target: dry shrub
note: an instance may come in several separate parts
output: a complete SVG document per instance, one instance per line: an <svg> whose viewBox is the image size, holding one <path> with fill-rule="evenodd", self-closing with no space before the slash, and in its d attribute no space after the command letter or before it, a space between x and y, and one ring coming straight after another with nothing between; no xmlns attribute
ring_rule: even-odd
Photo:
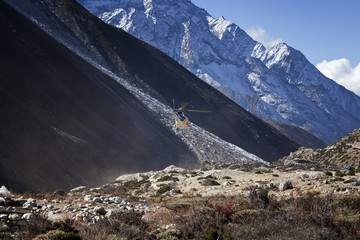
<svg viewBox="0 0 360 240"><path fill-rule="evenodd" d="M234 202L230 199L226 199L224 203L220 206L220 209L221 213L226 217L224 218L230 219L235 212Z"/></svg>
<svg viewBox="0 0 360 240"><path fill-rule="evenodd" d="M37 216L33 218L28 222L27 222L26 226L18 232L18 239L24 240L31 239L32 239L40 234L43 234L47 232L51 227L51 223L43 218L39 216Z"/></svg>
<svg viewBox="0 0 360 240"><path fill-rule="evenodd" d="M253 208L256 208L261 209L265 208L270 204L269 191L269 190L262 188L255 188L257 189L252 189L251 188L249 197Z"/></svg>
<svg viewBox="0 0 360 240"><path fill-rule="evenodd" d="M25 228L20 230L17 235L17 239L21 239L25 240L34 238L37 239L81 239L78 234L78 230L76 230L74 226L74 222L67 218L64 222L58 222L52 223L39 216L37 216L29 221L25 226Z"/></svg>
<svg viewBox="0 0 360 240"><path fill-rule="evenodd" d="M308 239L357 239L359 238L360 204L360 196L355 196L338 198L331 195L323 197L313 192L309 192L301 197L286 199L276 199L269 196L268 191L264 189L253 189L250 195L249 201L238 199L218 199L194 203L191 207L187 206L181 209L182 214L178 218L174 218L175 223L184 234L184 238L193 239ZM344 213L339 216L347 216L346 218L338 216L340 212Z"/></svg>
<svg viewBox="0 0 360 240"><path fill-rule="evenodd" d="M94 225L90 226L78 224L77 228L81 237L88 240L109 239L147 239L149 230L149 224L142 220L142 214L134 212L120 212L108 218L104 218Z"/></svg>

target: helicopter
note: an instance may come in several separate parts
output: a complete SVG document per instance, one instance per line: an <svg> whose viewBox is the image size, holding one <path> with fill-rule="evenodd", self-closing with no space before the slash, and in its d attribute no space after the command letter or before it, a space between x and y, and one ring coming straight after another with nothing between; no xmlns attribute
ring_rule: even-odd
<svg viewBox="0 0 360 240"><path fill-rule="evenodd" d="M178 128L184 128L189 127L189 121L188 117L186 117L184 113L185 111L190 112L206 113L210 113L211 111L204 110L186 109L186 108L189 103L183 103L181 107L179 108L175 108L175 101L173 98L173 111L175 115L176 118L175 123L175 127Z"/></svg>

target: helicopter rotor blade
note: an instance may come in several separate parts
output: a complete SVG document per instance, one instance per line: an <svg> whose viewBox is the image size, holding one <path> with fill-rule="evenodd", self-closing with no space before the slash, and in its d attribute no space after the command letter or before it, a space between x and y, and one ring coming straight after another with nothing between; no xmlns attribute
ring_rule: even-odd
<svg viewBox="0 0 360 240"><path fill-rule="evenodd" d="M182 102L181 105L182 106L178 109L183 110L189 105L189 102Z"/></svg>
<svg viewBox="0 0 360 240"><path fill-rule="evenodd" d="M207 113L213 112L212 111L206 110L202 110L188 109L183 109L183 111L192 112Z"/></svg>

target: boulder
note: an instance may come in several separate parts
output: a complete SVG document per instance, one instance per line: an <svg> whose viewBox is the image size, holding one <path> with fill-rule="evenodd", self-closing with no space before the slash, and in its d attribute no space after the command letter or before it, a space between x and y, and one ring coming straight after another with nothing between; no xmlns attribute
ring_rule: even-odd
<svg viewBox="0 0 360 240"><path fill-rule="evenodd" d="M291 182L289 181L283 181L285 182L281 182L279 188L280 191L284 191L289 189L293 189L293 186Z"/></svg>
<svg viewBox="0 0 360 240"><path fill-rule="evenodd" d="M301 179L307 179L305 178L316 179L320 179L327 178L327 177L326 173L318 171L313 171L315 172L309 171L311 172L299 172L298 174Z"/></svg>
<svg viewBox="0 0 360 240"><path fill-rule="evenodd" d="M34 199L29 198L22 206L23 208L28 209L32 209L32 208L37 206L36 200Z"/></svg>
<svg viewBox="0 0 360 240"><path fill-rule="evenodd" d="M102 203L103 201L101 197L96 197L91 200L95 203Z"/></svg>
<svg viewBox="0 0 360 240"><path fill-rule="evenodd" d="M232 183L228 181L225 181L223 184L223 186L232 186Z"/></svg>
<svg viewBox="0 0 360 240"><path fill-rule="evenodd" d="M180 172L187 171L183 168L177 167L175 165L171 165L169 166L162 171L167 172L173 172L175 171Z"/></svg>
<svg viewBox="0 0 360 240"><path fill-rule="evenodd" d="M0 197L5 197L12 198L15 196L4 186L3 185L0 189Z"/></svg>
<svg viewBox="0 0 360 240"><path fill-rule="evenodd" d="M74 188L69 191L72 192L76 192L81 191L87 188L85 187L87 186L80 186L75 188Z"/></svg>
<svg viewBox="0 0 360 240"><path fill-rule="evenodd" d="M84 197L84 201L91 201L92 199L92 195L85 195Z"/></svg>
<svg viewBox="0 0 360 240"><path fill-rule="evenodd" d="M8 215L8 219L11 221L16 221L21 220L21 216L19 214L15 213L11 214Z"/></svg>
<svg viewBox="0 0 360 240"><path fill-rule="evenodd" d="M27 221L31 220L34 216L33 213L25 213L22 217L22 219Z"/></svg>

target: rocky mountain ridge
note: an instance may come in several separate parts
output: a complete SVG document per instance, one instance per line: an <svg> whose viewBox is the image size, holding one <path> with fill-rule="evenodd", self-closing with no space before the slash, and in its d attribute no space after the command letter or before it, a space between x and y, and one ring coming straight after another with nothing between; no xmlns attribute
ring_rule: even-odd
<svg viewBox="0 0 360 240"><path fill-rule="evenodd" d="M127 0L115 1L79 0L80 3L101 19L108 23L120 28L158 48L180 63L203 80L219 90L249 111L261 117L286 123L290 123L309 131L328 143L334 142L355 128L359 128L360 104L360 97L340 86L320 73L303 55L300 51L294 49L283 43L275 46L270 49L265 49L263 45L250 38L241 28L222 17L216 18L209 15L205 9L200 9L189 0L176 1L172 0L131 1Z"/></svg>
<svg viewBox="0 0 360 240"><path fill-rule="evenodd" d="M328 164L332 164L340 166L344 166L348 165L357 168L360 166L360 129L356 129L338 141L326 147L326 148L314 150L315 149L302 148L279 160L281 162L288 160L308 160L313 161L319 163Z"/></svg>

